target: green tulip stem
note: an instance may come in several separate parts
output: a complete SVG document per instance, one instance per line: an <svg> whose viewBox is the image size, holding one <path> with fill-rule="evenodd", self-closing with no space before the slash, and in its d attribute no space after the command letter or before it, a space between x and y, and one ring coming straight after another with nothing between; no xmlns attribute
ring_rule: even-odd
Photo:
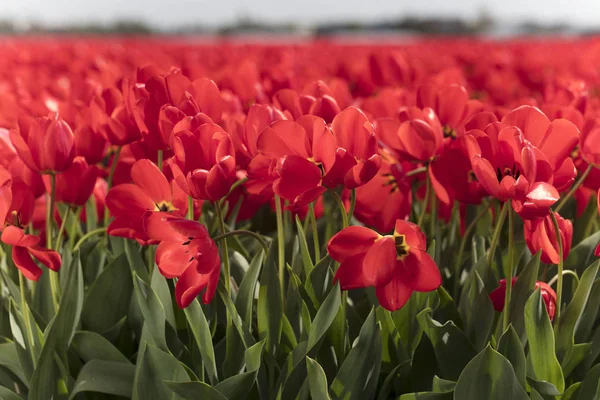
<svg viewBox="0 0 600 400"><path fill-rule="evenodd" d="M228 237L239 235L245 235L250 236L257 240L266 254L268 251L268 245L261 235L252 231L246 230L233 230L235 231L230 231L219 235L213 238L213 241L217 242L222 240Z"/></svg>
<svg viewBox="0 0 600 400"><path fill-rule="evenodd" d="M190 196L188 196L188 202L187 219L192 220L194 220L194 199Z"/></svg>
<svg viewBox="0 0 600 400"><path fill-rule="evenodd" d="M71 207L67 207L60 226L57 237L54 247L56 251L59 251L61 244L64 231L66 227L67 221L69 219L71 211Z"/></svg>
<svg viewBox="0 0 600 400"><path fill-rule="evenodd" d="M314 247L315 259L317 263L320 259L320 245L318 231L317 226L317 222L314 205L314 202L309 204L309 214L306 218L310 218L311 222L312 234Z"/></svg>
<svg viewBox="0 0 600 400"><path fill-rule="evenodd" d="M503 332L507 329L510 322L510 307L512 292L512 279L514 272L514 234L515 236L514 227L514 219L511 201L510 200L504 204L508 211L508 251L508 263L506 281L507 282L506 287L505 303L503 317Z"/></svg>
<svg viewBox="0 0 600 400"><path fill-rule="evenodd" d="M508 212L508 207L511 207L510 202L506 201L503 206L497 221L493 234L489 250L488 251L488 257L487 262L491 267L493 260L495 253L496 248L497 248L501 231Z"/></svg>
<svg viewBox="0 0 600 400"><path fill-rule="evenodd" d="M454 268L454 272L455 276L454 281L454 298L457 298L460 281L460 276L462 261L462 257L466 246L467 240L470 236L476 227L479 220L489 212L489 207L482 207L484 208L480 211L469 225L461 239L457 256Z"/></svg>
<svg viewBox="0 0 600 400"><path fill-rule="evenodd" d="M229 296L231 296L231 279L229 258L228 251L227 241L223 239L222 244L223 260L224 274L224 278L225 288ZM224 218L221 207L217 201L214 204L217 218L220 230L222 235L226 234L227 232L225 225Z"/></svg>
<svg viewBox="0 0 600 400"><path fill-rule="evenodd" d="M562 295L563 281L563 269L564 265L563 256L563 247L562 238L560 234L560 230L556 216L554 212L550 212L550 214L555 232L559 249L559 261L557 265L558 269L557 274L557 288L556 292L557 296L556 307L555 321L558 321L560 316Z"/></svg>
<svg viewBox="0 0 600 400"><path fill-rule="evenodd" d="M424 199L422 203L422 208L418 219L417 224L421 229L424 219L427 209L428 203L430 202L431 190L431 186L430 181L429 174L427 174L426 181L426 191Z"/></svg>
<svg viewBox="0 0 600 400"><path fill-rule="evenodd" d="M285 285L284 281L285 263L285 247L284 226L282 205L281 198L277 195L275 195L276 217L277 227L278 249L278 256L279 278L280 283L281 293L284 293Z"/></svg>
<svg viewBox="0 0 600 400"><path fill-rule="evenodd" d="M345 208L343 201L338 193L334 191L332 191L333 195L341 215L342 221L342 229L348 228L349 224L348 215Z"/></svg>
<svg viewBox="0 0 600 400"><path fill-rule="evenodd" d="M106 228L105 227L101 227L99 228L98 228L88 232L80 238L73 248L71 252L76 252L89 238L95 235L102 234L106 232Z"/></svg>
<svg viewBox="0 0 600 400"><path fill-rule="evenodd" d="M56 177L54 173L50 175L50 192L47 198L46 219L46 246L48 249L52 249L53 229L53 214L55 206L56 186ZM55 312L58 312L59 302L59 289L58 272L53 271L49 271L50 275L50 281L52 300Z"/></svg>
<svg viewBox="0 0 600 400"><path fill-rule="evenodd" d="M107 191L111 189L116 168L117 165L119 160L122 148L123 147L119 146L116 151L114 155L109 173L107 180ZM110 215L108 207L105 207L104 218L104 226L106 227L108 224L108 222Z"/></svg>

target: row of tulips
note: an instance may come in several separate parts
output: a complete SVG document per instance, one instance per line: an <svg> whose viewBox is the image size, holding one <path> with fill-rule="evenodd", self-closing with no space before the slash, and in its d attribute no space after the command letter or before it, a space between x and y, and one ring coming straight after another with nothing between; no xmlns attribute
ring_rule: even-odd
<svg viewBox="0 0 600 400"><path fill-rule="evenodd" d="M368 46L319 42L293 45L195 44L185 42L43 39L0 42L9 56L1 62L12 69L0 77L0 203L2 302L0 325L0 399L63 399L126 397L136 399L332 398L589 399L599 397L600 367L600 283L598 276L600 247L600 70L588 63L600 58L600 45L594 40L535 42L426 41L402 46ZM491 55L480 61L481 50Z"/></svg>

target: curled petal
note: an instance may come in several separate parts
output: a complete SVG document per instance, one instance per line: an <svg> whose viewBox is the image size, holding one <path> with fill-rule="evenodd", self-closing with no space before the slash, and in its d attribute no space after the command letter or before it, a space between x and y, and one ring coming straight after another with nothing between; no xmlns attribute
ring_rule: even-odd
<svg viewBox="0 0 600 400"><path fill-rule="evenodd" d="M12 250L12 258L15 265L27 279L37 281L42 273L41 268L36 265L28 251L25 247L14 246Z"/></svg>
<svg viewBox="0 0 600 400"><path fill-rule="evenodd" d="M61 257L56 251L41 247L36 245L28 248L28 251L40 262L48 268L54 271L59 271L61 264Z"/></svg>

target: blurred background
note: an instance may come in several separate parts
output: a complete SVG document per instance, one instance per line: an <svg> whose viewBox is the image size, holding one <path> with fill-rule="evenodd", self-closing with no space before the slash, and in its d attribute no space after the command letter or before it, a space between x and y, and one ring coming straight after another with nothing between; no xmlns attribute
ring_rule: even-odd
<svg viewBox="0 0 600 400"><path fill-rule="evenodd" d="M0 33L9 34L56 33L198 35L267 35L271 34L296 36L369 34L376 35L410 35L414 34L507 36L529 34L591 35L600 33L600 0L441 0L427 1L405 0L380 0L376 2L353 0L306 0L295 2L276 0L128 0L4 0L0 9Z"/></svg>

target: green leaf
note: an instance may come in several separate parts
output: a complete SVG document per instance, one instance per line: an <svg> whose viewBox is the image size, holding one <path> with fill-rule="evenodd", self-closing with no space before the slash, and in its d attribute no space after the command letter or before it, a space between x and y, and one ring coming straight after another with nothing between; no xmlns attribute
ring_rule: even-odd
<svg viewBox="0 0 600 400"><path fill-rule="evenodd" d="M11 372L17 377L24 383L27 383L28 381L24 374L23 370L20 363L19 357L16 346L21 346L15 343L2 343L0 346L0 366L4 367Z"/></svg>
<svg viewBox="0 0 600 400"><path fill-rule="evenodd" d="M5 400L23 400L23 397L20 396L7 388L0 386L0 399Z"/></svg>
<svg viewBox="0 0 600 400"><path fill-rule="evenodd" d="M504 356L511 364L514 370L516 378L523 388L526 388L526 380L527 364L524 349L518 336L512 325L510 325L500 338L497 348L498 352Z"/></svg>
<svg viewBox="0 0 600 400"><path fill-rule="evenodd" d="M165 318L168 323L175 329L177 328L174 311L173 307L172 296L169 286L166 279L160 272L156 264L154 264L154 270L151 277L151 282L150 286L154 291L159 300L162 305L165 312Z"/></svg>
<svg viewBox="0 0 600 400"><path fill-rule="evenodd" d="M318 262L308 276L304 285L306 292L309 297L314 308L317 309L323 302L328 292L329 287L331 287L332 275L330 267L331 263L331 257L326 256Z"/></svg>
<svg viewBox="0 0 600 400"><path fill-rule="evenodd" d="M529 377L537 381L547 382L555 386L559 393L563 393L565 384L562 370L555 354L555 350L554 333L539 289L537 289L526 303L525 310L525 326L527 334L529 346L528 363L528 369L527 373Z"/></svg>
<svg viewBox="0 0 600 400"><path fill-rule="evenodd" d="M126 255L123 253L112 262L106 266L101 274L95 279L93 283L87 291L83 305L82 318L82 323L86 330L102 333L114 326L120 320L127 315L132 294L133 288L133 283L129 269Z"/></svg>
<svg viewBox="0 0 600 400"><path fill-rule="evenodd" d="M308 381L311 397L314 400L330 400L328 393L328 388L327 379L325 373L320 365L314 360L306 356Z"/></svg>
<svg viewBox="0 0 600 400"><path fill-rule="evenodd" d="M308 340L308 351L310 351L325 334L337 315L341 305L341 293L339 284L336 284L331 291L319 309L311 325Z"/></svg>
<svg viewBox="0 0 600 400"><path fill-rule="evenodd" d="M257 343L250 347L245 351L244 356L246 367L246 372L251 372L258 371L261 365L262 354L264 348L265 342L264 340Z"/></svg>
<svg viewBox="0 0 600 400"><path fill-rule="evenodd" d="M238 374L230 377L218 383L214 388L229 400L243 400L247 399L248 395L252 388L256 379L257 371L247 372Z"/></svg>
<svg viewBox="0 0 600 400"><path fill-rule="evenodd" d="M314 265L310 255L307 242L305 233L303 229L302 223L301 223L299 218L296 214L296 225L297 229L301 255L304 268L305 276L309 276L310 272L314 269Z"/></svg>
<svg viewBox="0 0 600 400"><path fill-rule="evenodd" d="M402 341L406 346L411 356L416 349L421 339L423 331L417 320L417 314L429 306L430 293L424 292L413 292L405 305L401 308L391 313L394 323Z"/></svg>
<svg viewBox="0 0 600 400"><path fill-rule="evenodd" d="M283 321L283 300L280 286L278 268L276 264L277 242L275 239L271 244L267 259L260 278L260 284L257 314L259 334L260 339L266 338L266 351L274 356L281 336Z"/></svg>
<svg viewBox="0 0 600 400"><path fill-rule="evenodd" d="M68 379L60 369L55 367L59 360L65 366L67 358L67 352L76 328L79 322L83 304L83 279L78 252L73 257L72 264L69 269L65 288L61 298L58 312L46 328L45 342L31 380L29 396L29 400L48 400L57 394L59 384L58 379ZM59 356L55 363L55 352Z"/></svg>
<svg viewBox="0 0 600 400"><path fill-rule="evenodd" d="M134 241L130 240L124 239L124 246L125 252L130 269L132 273L135 272L146 284L150 285L151 281L147 268L146 264L143 259L140 253L139 247Z"/></svg>
<svg viewBox="0 0 600 400"><path fill-rule="evenodd" d="M483 349L488 341L488 338L492 328L494 317L494 307L489 297L483 282L475 269L471 276L467 292L463 292L459 307L459 312L464 323L464 327L465 333L477 351Z"/></svg>
<svg viewBox="0 0 600 400"><path fill-rule="evenodd" d="M108 361L132 364L114 345L101 335L95 332L87 331L77 331L73 337L72 347L80 358L87 362L94 360Z"/></svg>
<svg viewBox="0 0 600 400"><path fill-rule="evenodd" d="M132 387L135 371L135 366L130 363L100 360L92 360L84 365L79 374L68 399L74 399L77 394L84 392L95 392L125 397L130 398L132 394Z"/></svg>
<svg viewBox="0 0 600 400"><path fill-rule="evenodd" d="M568 363L572 355L574 344L574 337L576 326L578 325L589 297L592 287L600 266L600 261L589 266L582 275L572 300L561 315L554 329L556 337L556 354L563 367Z"/></svg>
<svg viewBox="0 0 600 400"><path fill-rule="evenodd" d="M456 386L456 382L442 379L437 376L434 376L433 381L432 388L433 392L440 393L445 393L452 392L454 391Z"/></svg>
<svg viewBox="0 0 600 400"><path fill-rule="evenodd" d="M600 231L588 237L572 248L567 259L565 261L564 266L564 270L575 270L581 276L585 268L591 264L594 259L594 252L595 248L600 241Z"/></svg>
<svg viewBox="0 0 600 400"><path fill-rule="evenodd" d="M183 365L175 358L171 355L147 343L142 346L141 355L138 359L133 384L132 400L144 400L148 399L157 400L180 398L174 395L164 382L166 381L183 382L189 381L189 377Z"/></svg>
<svg viewBox="0 0 600 400"><path fill-rule="evenodd" d="M460 375L455 388L455 398L462 400L503 400L507 399L518 400L527 400L528 398L526 391L519 383L510 362L499 353L495 351L488 345L485 349L469 362Z"/></svg>
<svg viewBox="0 0 600 400"><path fill-rule="evenodd" d="M134 272L133 274L134 290L138 304L141 310L147 328L153 344L163 351L168 352L165 333L166 321L165 312L163 306L152 288Z"/></svg>
<svg viewBox="0 0 600 400"><path fill-rule="evenodd" d="M390 393L393 387L395 379L398 379L401 372L401 368L405 370L410 369L411 365L410 364L410 359L395 366L385 379L379 390L379 393L377 399L380 400L386 400L390 397Z"/></svg>
<svg viewBox="0 0 600 400"><path fill-rule="evenodd" d="M597 364L588 372L580 387L578 392L579 394L577 398L579 400L597 400L600 396L600 364Z"/></svg>
<svg viewBox="0 0 600 400"><path fill-rule="evenodd" d="M591 292L582 317L580 319L579 323L576 327L575 338L575 342L585 342L590 341L592 332L596 318L600 309L600 279L596 279L592 287Z"/></svg>
<svg viewBox="0 0 600 400"><path fill-rule="evenodd" d="M185 315L187 319L189 327L191 330L202 358L202 362L208 374L208 378L211 384L215 385L218 381L218 377L211 331L201 306L195 298L190 305L184 309Z"/></svg>
<svg viewBox="0 0 600 400"><path fill-rule="evenodd" d="M442 377L452 380L456 380L467 363L477 354L463 332L451 320L442 325L431 318L432 310L427 309L419 313L417 318L422 328L432 343Z"/></svg>
<svg viewBox="0 0 600 400"><path fill-rule="evenodd" d="M379 328L376 323L375 310L373 309L365 321L361 329L357 340L344 361L330 387L330 394L333 399L355 400L369 399L375 396L378 380L381 361L381 337Z"/></svg>
<svg viewBox="0 0 600 400"><path fill-rule="evenodd" d="M527 264L521 272L516 281L513 287L511 296L509 320L515 331L519 337L523 345L526 345L525 322L524 309L527 302L534 290L537 279L540 264L541 252L538 252Z"/></svg>
<svg viewBox="0 0 600 400"><path fill-rule="evenodd" d="M239 311L241 319L251 332L252 327L253 309L255 290L264 257L264 253L262 250L253 258L248 269L245 274L241 282L235 302L236 307Z"/></svg>
<svg viewBox="0 0 600 400"><path fill-rule="evenodd" d="M572 384L565 392L561 397L561 400L573 400L577 399L582 382L579 382Z"/></svg>
<svg viewBox="0 0 600 400"><path fill-rule="evenodd" d="M171 390L183 399L188 400L229 400L218 391L210 386L203 382L177 382L167 381L166 384Z"/></svg>

